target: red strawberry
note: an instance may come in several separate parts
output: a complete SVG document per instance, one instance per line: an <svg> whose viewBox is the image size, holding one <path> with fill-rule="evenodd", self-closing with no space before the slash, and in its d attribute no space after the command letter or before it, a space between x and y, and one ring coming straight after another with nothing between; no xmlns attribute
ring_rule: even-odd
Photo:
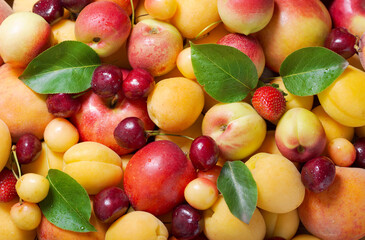
<svg viewBox="0 0 365 240"><path fill-rule="evenodd" d="M6 168L4 168L0 173L0 202L8 202L12 200L18 196L16 191L15 187L17 180L13 174L14 173L10 170Z"/></svg>
<svg viewBox="0 0 365 240"><path fill-rule="evenodd" d="M255 109L263 118L272 122L276 122L282 115L285 111L286 107L286 101L282 92L278 89L272 86L264 86L258 88L254 93L252 99L252 104Z"/></svg>

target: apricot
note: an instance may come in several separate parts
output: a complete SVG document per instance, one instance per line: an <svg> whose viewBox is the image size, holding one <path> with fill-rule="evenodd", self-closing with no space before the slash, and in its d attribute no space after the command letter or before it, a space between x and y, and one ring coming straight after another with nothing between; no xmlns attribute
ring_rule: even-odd
<svg viewBox="0 0 365 240"><path fill-rule="evenodd" d="M260 240L264 239L266 229L264 220L259 210L256 209L248 225L247 224L235 217L230 211L222 195L220 195L217 200L212 207L208 209L203 212L204 224L203 230L205 234L209 240L240 240L245 239L256 240Z"/></svg>
<svg viewBox="0 0 365 240"><path fill-rule="evenodd" d="M308 110L311 110L313 105L314 98L313 95L307 96L298 96L290 93L286 88L281 77L276 77L275 79L271 81L271 84L278 84L280 89L288 95L285 96L286 104L286 111L290 109L300 107L300 108L304 108Z"/></svg>
<svg viewBox="0 0 365 240"><path fill-rule="evenodd" d="M16 226L13 222L11 218L10 213L12 206L18 202L18 198L14 200L9 202L4 203L0 203L0 239L9 240L34 240L36 236L36 230L22 230Z"/></svg>
<svg viewBox="0 0 365 240"><path fill-rule="evenodd" d="M35 173L43 176L46 177L49 169L55 169L62 170L63 168L63 153L58 153L51 150L45 142L42 142L42 150L40 156L33 162L26 164L21 165L22 173Z"/></svg>
<svg viewBox="0 0 365 240"><path fill-rule="evenodd" d="M258 153L251 157L246 163L247 166L250 170L256 182L258 191L258 197L257 206L260 208L273 213L287 213L297 208L303 201L305 192L305 188L301 180L301 176L295 165L289 160L281 155L265 153Z"/></svg>
<svg viewBox="0 0 365 240"><path fill-rule="evenodd" d="M134 211L126 214L121 217L112 224L107 231L105 236L105 240L141 240L150 239L163 240L167 240L168 236L168 232L167 229L161 221L153 215L147 212L141 211Z"/></svg>
<svg viewBox="0 0 365 240"><path fill-rule="evenodd" d="M298 209L299 216L301 221L307 230L312 234L323 240L355 240L360 239L365 236L365 191L362 189L365 184L365 169L351 167L336 167L336 175L333 184L325 191L318 193L314 193L306 189L305 199Z"/></svg>
<svg viewBox="0 0 365 240"><path fill-rule="evenodd" d="M298 229L299 225L299 216L297 210L298 209L295 209L287 213L278 214L276 213L272 213L261 209L260 211L265 221L266 227L266 233L265 237L268 239L272 237L281 237L285 239L290 239L294 236Z"/></svg>
<svg viewBox="0 0 365 240"><path fill-rule="evenodd" d="M354 135L354 128L352 127L345 126L341 124L335 120L325 112L325 111L321 105L318 106L311 110L319 119L322 124L323 127L326 134L327 142L329 142L334 139L337 138L344 138L350 141L351 141Z"/></svg>
<svg viewBox="0 0 365 240"><path fill-rule="evenodd" d="M118 185L122 179L123 174L122 161L118 154L111 149L104 145L96 142L82 142L75 145L68 149L64 154L64 160L65 164L63 170L76 180L77 182L81 184L90 195L94 195L106 187Z"/></svg>
<svg viewBox="0 0 365 240"><path fill-rule="evenodd" d="M194 0L176 0L177 4L177 8L174 16L169 20L181 33L184 38L189 38L191 39L196 37L203 32L202 34L204 34L212 30L212 29L218 25L213 23L220 21L217 5L217 1L205 0L196 1ZM214 26L209 27L212 23Z"/></svg>
<svg viewBox="0 0 365 240"><path fill-rule="evenodd" d="M5 123L5 122L0 119L0 171L4 168L8 161L9 157L11 151L12 143L11 137L9 129Z"/></svg>
<svg viewBox="0 0 365 240"><path fill-rule="evenodd" d="M75 32L74 34L75 25L75 21L73 21L69 19L61 19L61 20L57 22L53 25L52 24L51 29L53 33L54 38L53 43L56 44L60 43L64 41L71 40L76 41Z"/></svg>
<svg viewBox="0 0 365 240"><path fill-rule="evenodd" d="M201 113L204 105L204 94L202 89L198 83L189 79L181 77L170 78L159 81L153 90L149 95L147 101L147 108L149 116L154 123L161 129L168 131L180 132L190 127L197 119Z"/></svg>
<svg viewBox="0 0 365 240"><path fill-rule="evenodd" d="M274 130L271 130L267 131L265 138L263 142L259 148L256 152L257 153L263 152L273 154L277 154L281 155L281 154L276 144L275 139L275 132Z"/></svg>
<svg viewBox="0 0 365 240"><path fill-rule="evenodd" d="M343 125L351 127L359 127L365 125L365 94L363 94L365 90L365 72L358 69L350 65L349 65L341 75L328 87L323 91L318 94L318 98L325 112L336 121Z"/></svg>

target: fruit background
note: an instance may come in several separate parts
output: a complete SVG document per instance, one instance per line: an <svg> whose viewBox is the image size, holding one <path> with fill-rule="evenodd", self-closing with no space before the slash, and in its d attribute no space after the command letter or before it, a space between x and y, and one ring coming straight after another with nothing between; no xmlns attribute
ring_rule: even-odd
<svg viewBox="0 0 365 240"><path fill-rule="evenodd" d="M363 51L365 27L365 0L78 0L0 0L0 240L71 240L75 239L110 240L262 240L354 240L365 239L365 63Z"/></svg>

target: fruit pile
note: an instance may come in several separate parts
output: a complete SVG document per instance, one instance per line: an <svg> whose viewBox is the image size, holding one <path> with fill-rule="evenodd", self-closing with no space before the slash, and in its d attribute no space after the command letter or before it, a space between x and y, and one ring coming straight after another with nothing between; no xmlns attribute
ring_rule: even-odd
<svg viewBox="0 0 365 240"><path fill-rule="evenodd" d="M365 65L364 51L365 1L352 0L70 0L0 0L0 240L104 240L281 240L354 240L365 239Z"/></svg>

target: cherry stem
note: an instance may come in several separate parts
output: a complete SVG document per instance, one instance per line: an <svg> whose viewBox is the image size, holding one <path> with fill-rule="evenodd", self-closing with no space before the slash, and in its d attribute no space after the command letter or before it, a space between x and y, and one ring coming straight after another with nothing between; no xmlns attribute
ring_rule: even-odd
<svg viewBox="0 0 365 240"><path fill-rule="evenodd" d="M200 32L199 33L193 40L197 40L201 37L204 32L214 25L218 24L222 22L222 20L221 20L214 22L210 24L206 27Z"/></svg>
<svg viewBox="0 0 365 240"><path fill-rule="evenodd" d="M12 166L11 168L12 171L17 180L21 177L22 173L21 174L21 169L19 163L16 153L16 152L15 148L16 149L15 145L12 146L12 150L13 158L12 165L13 166L14 161L17 167L18 173L19 174L16 174L13 167Z"/></svg>
<svg viewBox="0 0 365 240"><path fill-rule="evenodd" d="M145 130L145 132L146 132L148 136L153 136L162 135L171 136L182 137L188 139L192 141L195 139L190 137L189 136L176 134L164 133L159 132L161 131L149 130Z"/></svg>
<svg viewBox="0 0 365 240"><path fill-rule="evenodd" d="M134 23L134 7L133 0L130 0L131 7L132 13L131 24L133 29Z"/></svg>

